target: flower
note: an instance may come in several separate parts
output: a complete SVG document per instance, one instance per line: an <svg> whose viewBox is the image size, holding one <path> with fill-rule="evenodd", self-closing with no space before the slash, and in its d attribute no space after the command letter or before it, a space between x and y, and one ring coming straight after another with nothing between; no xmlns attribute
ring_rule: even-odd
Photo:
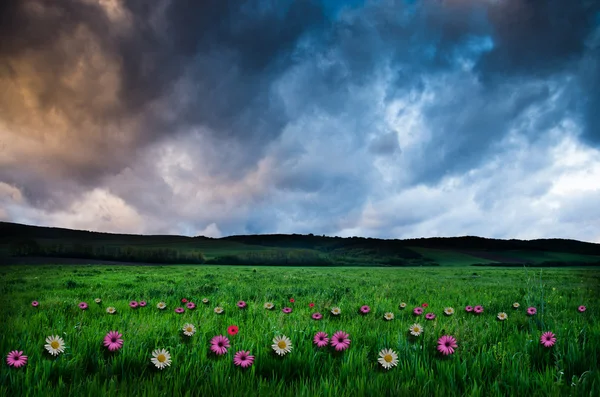
<svg viewBox="0 0 600 397"><path fill-rule="evenodd" d="M497 316L498 320L503 321L507 319L507 314L504 312L499 312Z"/></svg>
<svg viewBox="0 0 600 397"><path fill-rule="evenodd" d="M443 354L445 355L454 354L454 349L458 347L457 346L456 340L453 336L444 335L438 340L438 344L437 349L439 351Z"/></svg>
<svg viewBox="0 0 600 397"><path fill-rule="evenodd" d="M513 306L514 309L518 309L520 305L518 302L514 302L512 306Z"/></svg>
<svg viewBox="0 0 600 397"><path fill-rule="evenodd" d="M348 334L342 331L338 331L332 336L330 344L335 348L336 351L341 351L346 350L349 346L351 341Z"/></svg>
<svg viewBox="0 0 600 397"><path fill-rule="evenodd" d="M394 314L391 312L386 312L384 315L384 319L388 321L393 320L394 318Z"/></svg>
<svg viewBox="0 0 600 397"><path fill-rule="evenodd" d="M429 313L426 314L425 317L427 320L432 320L436 318L434 317L436 317L434 313L429 312Z"/></svg>
<svg viewBox="0 0 600 397"><path fill-rule="evenodd" d="M214 311L216 314L220 314L223 313L224 309L223 308L218 306L219 307L215 307L214 310Z"/></svg>
<svg viewBox="0 0 600 397"><path fill-rule="evenodd" d="M237 302L237 306L241 309L245 308L247 305L245 301L240 300L240 301Z"/></svg>
<svg viewBox="0 0 600 397"><path fill-rule="evenodd" d="M186 298L182 298L181 301L183 303L187 303L188 302Z"/></svg>
<svg viewBox="0 0 600 397"><path fill-rule="evenodd" d="M161 310L164 310L166 308L166 304L164 302L160 302L157 304L157 308Z"/></svg>
<svg viewBox="0 0 600 397"><path fill-rule="evenodd" d="M13 366L16 368L26 365L27 361L27 356L23 355L23 351L19 351L15 350L8 353L6 361L9 366Z"/></svg>
<svg viewBox="0 0 600 397"><path fill-rule="evenodd" d="M157 368L161 370L165 367L170 366L171 362L171 358L169 352L164 349L157 349L152 352L152 354L153 358L151 358L151 362L153 362Z"/></svg>
<svg viewBox="0 0 600 397"><path fill-rule="evenodd" d="M274 308L274 304L271 302L267 302L264 304L264 308L268 310L272 310Z"/></svg>
<svg viewBox="0 0 600 397"><path fill-rule="evenodd" d="M208 304L209 303L209 299L207 298L203 298L202 301L204 304Z"/></svg>
<svg viewBox="0 0 600 397"><path fill-rule="evenodd" d="M360 311L362 314L366 314L370 312L370 307L368 305L364 305L360 308Z"/></svg>
<svg viewBox="0 0 600 397"><path fill-rule="evenodd" d="M312 315L312 319L316 320L320 320L322 318L322 314L317 312L318 313L313 313Z"/></svg>
<svg viewBox="0 0 600 397"><path fill-rule="evenodd" d="M329 342L328 334L327 334L323 332L319 332L314 336L313 340L314 344L315 344L320 348L327 346Z"/></svg>
<svg viewBox="0 0 600 397"><path fill-rule="evenodd" d="M399 309L401 309L401 310L406 308L407 304L404 302L403 302L399 304Z"/></svg>
<svg viewBox="0 0 600 397"><path fill-rule="evenodd" d="M275 352L276 353L281 356L282 356L290 352L293 347L290 339L284 335L280 336L275 337L272 341L273 341L272 347Z"/></svg>
<svg viewBox="0 0 600 397"><path fill-rule="evenodd" d="M210 342L211 345L210 349L217 355L223 355L227 353L227 348L231 347L230 346L229 339L226 337L222 335L218 335L218 336L213 337Z"/></svg>
<svg viewBox="0 0 600 397"><path fill-rule="evenodd" d="M454 310L452 307L446 307L444 310L445 315L449 316L453 315L455 311Z"/></svg>
<svg viewBox="0 0 600 397"><path fill-rule="evenodd" d="M341 314L341 309L338 307L334 307L331 309L331 313L336 316Z"/></svg>
<svg viewBox="0 0 600 397"><path fill-rule="evenodd" d="M529 307L527 310L527 314L530 316L532 316L536 314L537 313L537 309L534 307Z"/></svg>
<svg viewBox="0 0 600 397"><path fill-rule="evenodd" d="M468 305L465 307L465 311L467 312L471 312L473 311L473 307Z"/></svg>
<svg viewBox="0 0 600 397"><path fill-rule="evenodd" d="M543 346L548 348L553 346L555 344L556 340L556 339L555 335L551 332L546 332L540 337L540 342Z"/></svg>
<svg viewBox="0 0 600 397"><path fill-rule="evenodd" d="M283 313L284 313L288 314L292 312L292 309L288 307L285 307L282 309Z"/></svg>
<svg viewBox="0 0 600 397"><path fill-rule="evenodd" d="M239 332L239 328L235 325L232 325L228 327L227 331L229 335L235 335Z"/></svg>
<svg viewBox="0 0 600 397"><path fill-rule="evenodd" d="M56 356L60 353L64 352L64 349L65 343L63 339L57 335L55 336L50 336L45 339L46 343L44 346L47 351L52 355Z"/></svg>
<svg viewBox="0 0 600 397"><path fill-rule="evenodd" d="M294 298L290 298L289 301L291 303L295 303L295 299Z"/></svg>
<svg viewBox="0 0 600 397"><path fill-rule="evenodd" d="M254 360L254 356L250 355L250 351L238 351L234 356L233 360L235 365L237 366L241 366L242 368L246 368L252 365Z"/></svg>
<svg viewBox="0 0 600 397"><path fill-rule="evenodd" d="M423 327L419 324L416 323L412 325L411 326L409 329L411 335L415 336L419 336L423 331Z"/></svg>
<svg viewBox="0 0 600 397"><path fill-rule="evenodd" d="M428 307L428 304L427 303L423 303L421 306L424 308Z"/></svg>
<svg viewBox="0 0 600 397"><path fill-rule="evenodd" d="M175 309L175 313L180 314L184 313L184 309L181 307L179 307Z"/></svg>
<svg viewBox="0 0 600 397"><path fill-rule="evenodd" d="M418 316L419 314L420 316L423 312L423 309L419 307L416 307L413 309L413 313Z"/></svg>
<svg viewBox="0 0 600 397"><path fill-rule="evenodd" d="M123 339L121 339L123 335L121 334L117 331L110 331L104 338L103 343L108 349L109 351L113 351L118 350L122 347L123 343Z"/></svg>
<svg viewBox="0 0 600 397"><path fill-rule="evenodd" d="M188 302L186 305L186 307L190 310L192 310L196 308L196 307L195 303L192 302Z"/></svg>
<svg viewBox="0 0 600 397"><path fill-rule="evenodd" d="M111 306L112 307L107 307L106 311L108 314L112 314L116 313L116 308L115 308Z"/></svg>
<svg viewBox="0 0 600 397"><path fill-rule="evenodd" d="M315 304L311 302L311 304L310 302L308 306L310 307L308 308L312 308L316 305Z"/></svg>
<svg viewBox="0 0 600 397"><path fill-rule="evenodd" d="M139 304L140 307L145 307L147 304L147 302L145 301L140 301Z"/></svg>
<svg viewBox="0 0 600 397"><path fill-rule="evenodd" d="M483 313L484 310L482 306L480 305L478 305L473 308L473 312L476 314L480 314Z"/></svg>
<svg viewBox="0 0 600 397"><path fill-rule="evenodd" d="M129 304L130 307L133 308L137 308L138 306L138 302L136 301L130 301Z"/></svg>
<svg viewBox="0 0 600 397"><path fill-rule="evenodd" d="M78 305L81 310L86 310L88 308L88 304L85 302L80 302L82 303L78 303L80 304Z"/></svg>
<svg viewBox="0 0 600 397"><path fill-rule="evenodd" d="M392 367L397 365L398 361L398 354L391 349L384 349L379 352L379 356L378 361L384 368L388 370Z"/></svg>
<svg viewBox="0 0 600 397"><path fill-rule="evenodd" d="M100 298L96 298L94 299L95 303L100 304L101 303L101 299Z"/></svg>
<svg viewBox="0 0 600 397"><path fill-rule="evenodd" d="M34 301L31 302L31 304L33 307L37 307L39 306L39 302L34 300Z"/></svg>
<svg viewBox="0 0 600 397"><path fill-rule="evenodd" d="M586 311L586 307L582 305L578 307L578 311L580 312L584 312Z"/></svg>
<svg viewBox="0 0 600 397"><path fill-rule="evenodd" d="M185 336L193 336L196 331L195 325L188 323L184 325L182 329Z"/></svg>

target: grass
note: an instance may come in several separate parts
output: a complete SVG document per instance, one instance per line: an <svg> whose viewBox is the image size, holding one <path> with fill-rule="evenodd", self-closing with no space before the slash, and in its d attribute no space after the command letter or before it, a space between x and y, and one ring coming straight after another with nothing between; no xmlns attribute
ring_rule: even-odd
<svg viewBox="0 0 600 397"><path fill-rule="evenodd" d="M473 264L486 263L494 263L497 261L490 260L467 254L449 250L419 247L408 247L425 257L433 260L442 266L469 266Z"/></svg>
<svg viewBox="0 0 600 397"><path fill-rule="evenodd" d="M516 395L539 396L600 395L600 326L598 305L599 268L578 269L420 268L309 268L198 266L58 266L0 267L0 315L3 320L0 352L5 355L13 349L23 350L30 357L26 368L9 368L5 362L0 367L0 395L25 396L103 395L144 396L213 396L246 395L309 396L404 395L445 396L456 395L479 396ZM321 330L331 335L339 329L350 333L351 347L341 354L312 346L312 335ZM224 334L231 323L239 326L240 334L230 337L232 347L227 355L218 358L209 353L208 341L215 335ZM43 351L44 339L53 333L64 337L68 349L55 359ZM441 357L435 349L436 340L445 333L457 337L459 347L453 356ZM110 329L124 333L124 349L110 355L100 343ZM288 356L278 357L270 350L271 338L282 333L291 338L294 348ZM150 353L157 348L166 348L171 353L173 364L161 372L150 364ZM386 372L377 363L378 350L392 347L399 355L398 366ZM234 352L244 348L256 356L254 366L244 371L231 363ZM413 316L410 309L426 301L437 317L433 322ZM199 304L196 310L177 315L173 311L183 296ZM540 334L550 329L558 338L556 346L548 350L539 345ZM482 304L486 310L482 316L469 315L462 310L466 304ZM424 334L415 339L408 336L408 327L416 321L425 326ZM197 333L187 341L179 330L187 321L196 325ZM309 301L325 318L319 322L310 319ZM145 299L150 303L146 308L130 309L127 302ZM523 313L529 304L538 307L538 315L530 318ZM342 314L338 319L327 314L330 307L341 306ZM357 311L362 304L371 305L371 313L363 317ZM494 318L499 311L507 311L509 318L503 324ZM456 314L448 318L441 313L447 305L455 308ZM388 323L382 319L385 311L393 311L396 318ZM241 299L248 302L248 308L240 311L234 304ZM264 301L275 302L275 311L263 310ZM212 310L217 304L225 307L225 313L217 316ZM169 307L163 312L155 308L158 301L165 301ZM89 310L81 311L76 305L81 301L89 302ZM288 316L280 311L285 304L295 308ZM118 314L110 315L104 311L107 306L115 306ZM580 303L589 307L585 313L576 312ZM204 296L212 300L208 307L199 302ZM403 312L397 308L402 300L409 305ZM513 301L521 302L520 310L512 310ZM41 307L33 308L29 302L39 300ZM101 306L92 300L101 297Z"/></svg>

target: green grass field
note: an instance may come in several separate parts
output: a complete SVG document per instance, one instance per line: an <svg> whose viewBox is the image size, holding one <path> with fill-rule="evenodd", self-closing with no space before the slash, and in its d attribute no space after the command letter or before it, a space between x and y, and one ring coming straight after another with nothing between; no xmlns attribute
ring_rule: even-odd
<svg viewBox="0 0 600 397"><path fill-rule="evenodd" d="M422 268L311 268L192 266L7 266L0 268L2 335L0 349L5 358L0 368L0 395L21 396L138 396L270 396L452 396L486 396L507 395L534 396L600 396L600 327L598 307L599 268L576 269ZM352 341L349 349L341 353L314 347L311 337L320 330L330 335L339 330L348 332ZM239 334L229 337L232 346L225 356L217 357L209 351L209 340L234 324L239 326ZM454 335L459 345L454 355L443 358L435 348L437 339L444 334ZM102 345L103 337L113 329L124 334L124 348L111 354ZM43 350L46 336L61 335L66 343L66 351L55 358ZM287 356L276 356L269 345L276 335L288 335L294 348ZM165 347L172 355L172 364L160 372L150 361L152 350ZM377 361L379 350L393 348L399 355L398 365L386 372ZM253 366L245 370L232 364L235 351L248 349L256 357ZM29 357L26 367L12 368L6 364L6 355L13 350L22 350ZM427 302L437 317L432 321L412 315L412 308ZM173 311L184 297L198 303L197 309L179 315ZM539 338L544 330L556 333L557 344L549 349L540 345ZM408 336L408 327L416 321L424 326L424 333L417 338ZM187 340L180 328L188 322L197 326L197 333ZM465 305L484 305L485 312L478 316L464 312ZM129 300L147 300L146 308L129 309ZM538 314L531 318L524 313L528 305L537 307ZM338 305L343 313L338 317L330 316L329 309ZM367 316L357 313L361 305L370 305L371 311ZM325 314L320 322L310 319L314 310ZM500 310L509 314L505 323L495 319ZM446 306L454 307L456 314L448 317L442 313ZM249 306L242 311L236 307L237 300L245 300ZM269 312L262 307L266 301L272 301L276 308ZM382 315L391 310L396 319L386 322ZM169 306L162 312L155 307L160 300ZM219 316L212 311L217 304L226 310ZM294 308L290 315L280 311L285 304ZM114 305L118 312L111 316L104 309ZM85 312L77 307L82 300L90 306ZM577 311L578 305L588 306L584 314ZM511 307L515 300L522 305L517 311ZM400 301L409 304L405 310L398 309ZM208 306L201 303L202 297L210 298ZM38 309L31 306L33 299L40 302ZM96 297L103 299L100 305L93 302Z"/></svg>

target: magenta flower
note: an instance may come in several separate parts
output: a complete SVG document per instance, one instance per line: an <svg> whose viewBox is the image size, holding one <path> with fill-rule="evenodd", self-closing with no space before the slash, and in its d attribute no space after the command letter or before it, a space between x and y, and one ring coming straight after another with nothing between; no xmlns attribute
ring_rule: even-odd
<svg viewBox="0 0 600 397"><path fill-rule="evenodd" d="M544 347L548 348L552 347L555 343L556 339L555 335L551 332L546 332L540 337L540 342Z"/></svg>
<svg viewBox="0 0 600 397"><path fill-rule="evenodd" d="M428 320L432 320L436 318L435 314L430 312L425 315L425 318Z"/></svg>
<svg viewBox="0 0 600 397"><path fill-rule="evenodd" d="M284 313L288 314L292 312L292 309L288 307L285 307L282 309L283 313Z"/></svg>
<svg viewBox="0 0 600 397"><path fill-rule="evenodd" d="M26 365L28 356L23 355L23 351L19 351L15 350L8 353L6 361L9 366L13 366L16 368Z"/></svg>
<svg viewBox="0 0 600 397"><path fill-rule="evenodd" d="M140 307L145 307L147 304L147 302L145 301L140 301L139 304Z"/></svg>
<svg viewBox="0 0 600 397"><path fill-rule="evenodd" d="M317 320L323 319L322 318L322 314L317 312L318 313L313 313L312 315L312 319Z"/></svg>
<svg viewBox="0 0 600 397"><path fill-rule="evenodd" d="M245 308L247 305L245 301L240 300L239 302L238 300L237 306L241 309Z"/></svg>
<svg viewBox="0 0 600 397"><path fill-rule="evenodd" d="M370 312L370 307L368 305L364 305L360 308L360 311L362 314L366 314Z"/></svg>
<svg viewBox="0 0 600 397"><path fill-rule="evenodd" d="M184 313L184 309L180 307L179 307L175 309L175 313L180 314Z"/></svg>
<svg viewBox="0 0 600 397"><path fill-rule="evenodd" d="M227 353L227 348L231 347L230 346L229 339L223 335L219 335L214 337L210 340L211 345L210 349L217 355L223 355Z"/></svg>
<svg viewBox="0 0 600 397"><path fill-rule="evenodd" d="M81 310L86 310L88 308L88 304L85 302L80 302L82 303L78 303L80 304L78 305Z"/></svg>
<svg viewBox="0 0 600 397"><path fill-rule="evenodd" d="M103 343L108 349L108 350L112 351L119 350L123 345L123 339L121 339L123 335L121 334L117 331L110 331L105 337Z"/></svg>
<svg viewBox="0 0 600 397"><path fill-rule="evenodd" d="M413 313L418 316L422 314L423 313L423 309L420 307L416 307L413 309Z"/></svg>
<svg viewBox="0 0 600 397"><path fill-rule="evenodd" d="M246 368L252 365L254 360L254 356L250 355L250 351L238 351L234 356L233 360L235 365L237 366L241 366L242 368Z"/></svg>
<svg viewBox="0 0 600 397"><path fill-rule="evenodd" d="M33 307L37 307L39 306L39 302L34 300L34 302L33 300L31 304Z"/></svg>
<svg viewBox="0 0 600 397"><path fill-rule="evenodd" d="M582 305L578 307L578 311L582 313L586 311L586 307Z"/></svg>
<svg viewBox="0 0 600 397"><path fill-rule="evenodd" d="M188 302L186 305L186 307L190 310L192 310L196 308L196 307L195 303L192 302Z"/></svg>
<svg viewBox="0 0 600 397"><path fill-rule="evenodd" d="M473 308L473 312L476 314L480 314L483 313L484 310L482 306L480 305L478 305Z"/></svg>
<svg viewBox="0 0 600 397"><path fill-rule="evenodd" d="M133 308L137 308L138 306L138 302L136 301L130 301L129 304L130 307Z"/></svg>
<svg viewBox="0 0 600 397"><path fill-rule="evenodd" d="M439 351L443 354L445 355L454 354L454 349L458 347L457 346L456 340L453 336L444 335L438 340L438 344L437 349Z"/></svg>
<svg viewBox="0 0 600 397"><path fill-rule="evenodd" d="M329 342L328 334L327 334L323 332L318 332L314 337L313 342L320 348L327 346Z"/></svg>
<svg viewBox="0 0 600 397"><path fill-rule="evenodd" d="M467 312L471 312L473 311L473 307L469 305L468 304L465 308L466 313Z"/></svg>
<svg viewBox="0 0 600 397"><path fill-rule="evenodd" d="M348 348L350 344L351 341L348 334L342 331L338 331L332 336L331 340L331 344L335 349L337 351L342 351Z"/></svg>
<svg viewBox="0 0 600 397"><path fill-rule="evenodd" d="M534 307L529 307L527 310L527 314L530 316L532 316L536 314L537 313L537 309Z"/></svg>

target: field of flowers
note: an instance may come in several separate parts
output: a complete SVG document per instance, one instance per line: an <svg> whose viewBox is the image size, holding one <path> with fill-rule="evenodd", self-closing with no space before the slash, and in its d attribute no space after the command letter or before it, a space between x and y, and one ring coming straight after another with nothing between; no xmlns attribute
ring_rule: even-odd
<svg viewBox="0 0 600 397"><path fill-rule="evenodd" d="M0 267L0 310L2 334L0 350L4 356L0 371L0 395L15 396L115 395L220 396L353 396L368 395L485 396L508 395L539 396L600 395L599 269L370 268L320 268L197 266L51 266Z"/></svg>

